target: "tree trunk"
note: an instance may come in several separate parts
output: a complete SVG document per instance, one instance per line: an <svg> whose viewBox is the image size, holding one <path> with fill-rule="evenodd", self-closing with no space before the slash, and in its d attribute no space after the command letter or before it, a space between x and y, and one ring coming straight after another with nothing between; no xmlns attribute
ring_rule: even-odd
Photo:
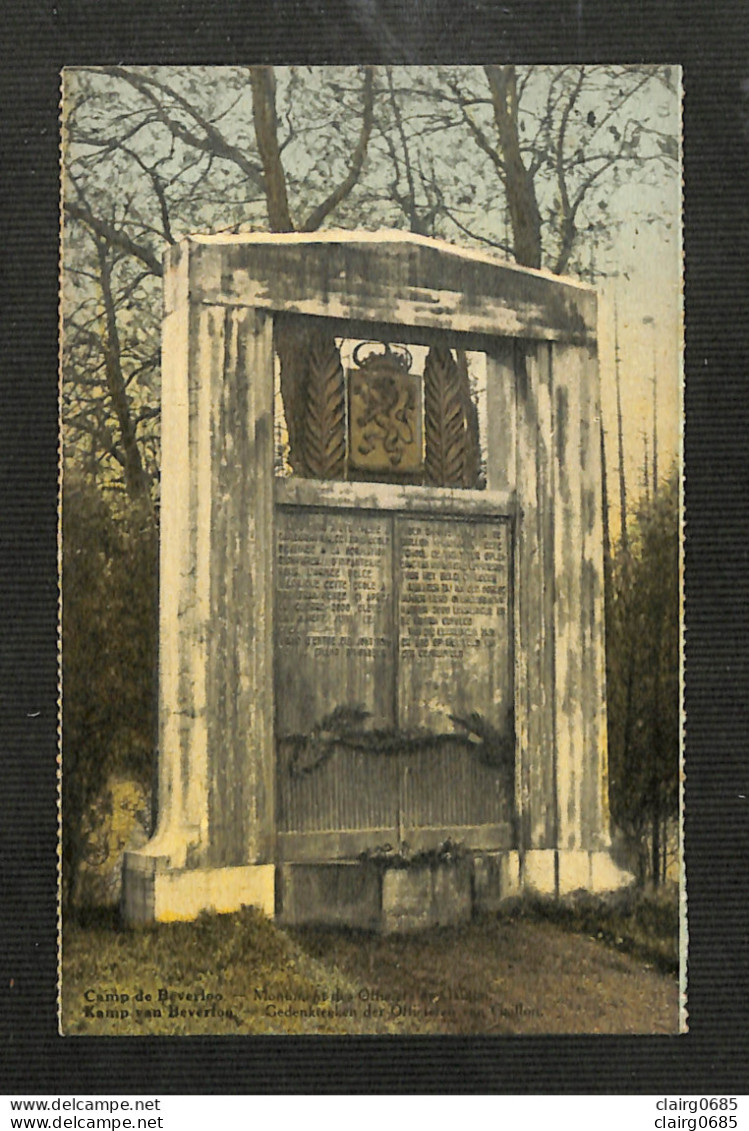
<svg viewBox="0 0 749 1131"><path fill-rule="evenodd" d="M662 745L663 741L661 722L660 665L660 652L659 643L662 630L663 615L659 609L658 614L654 619L653 629L654 643L652 660L654 672L652 746L653 770L653 788L652 805L653 835L652 854L653 876L654 885L658 886L660 874L660 855L661 784Z"/></svg>
<svg viewBox="0 0 749 1131"><path fill-rule="evenodd" d="M621 521L621 538L622 546L625 552L629 550L627 523L626 485L624 462L623 425L621 398L620 363L618 333L618 320L617 309L615 305L615 373L618 447L619 469L619 486Z"/></svg>
<svg viewBox="0 0 749 1131"><path fill-rule="evenodd" d="M490 88L494 113L505 172L505 188L513 235L513 243L516 260L521 265L536 268L541 266L541 221L533 179L523 163L518 129L516 76L514 66L486 65L484 69Z"/></svg>
<svg viewBox="0 0 749 1131"><path fill-rule="evenodd" d="M603 424L601 419L600 428L600 449L602 484L603 554L605 612L607 621L612 612L612 573L610 532L608 508L608 485L607 480L605 440ZM606 633L608 641L610 633Z"/></svg>
<svg viewBox="0 0 749 1131"><path fill-rule="evenodd" d="M253 117L257 142L264 173L269 226L274 232L290 232L294 230L288 203L286 181L279 148L275 99L275 79L273 68L268 66L251 66L250 77L253 100Z"/></svg>
<svg viewBox="0 0 749 1131"><path fill-rule="evenodd" d="M652 816L652 877L654 886L658 888L660 879L660 811L657 781L654 786L654 793L653 800L654 808Z"/></svg>
<svg viewBox="0 0 749 1131"><path fill-rule="evenodd" d="M289 445L289 464L293 473L302 476L307 474L303 445L303 428L306 403L307 361L313 330L309 322L296 316L280 313L275 320L274 332L275 348L280 362L280 386Z"/></svg>
<svg viewBox="0 0 749 1131"><path fill-rule="evenodd" d="M605 438L602 418L599 426L602 487L603 553L604 627L605 625L604 648L608 719L611 719L611 698L614 685L612 656L613 585L610 532L608 506L608 492ZM608 799L610 808L612 804L612 789L610 776L608 786Z"/></svg>
<svg viewBox="0 0 749 1131"><path fill-rule="evenodd" d="M120 345L115 306L111 284L111 277L106 246L97 240L100 282L105 316L106 331L104 341L106 382L119 428L122 448L126 489L133 500L150 500L149 481L142 462L121 363Z"/></svg>
<svg viewBox="0 0 749 1131"><path fill-rule="evenodd" d="M653 347L653 494L654 500L657 496L658 490L658 441L657 418L657 377L655 345Z"/></svg>

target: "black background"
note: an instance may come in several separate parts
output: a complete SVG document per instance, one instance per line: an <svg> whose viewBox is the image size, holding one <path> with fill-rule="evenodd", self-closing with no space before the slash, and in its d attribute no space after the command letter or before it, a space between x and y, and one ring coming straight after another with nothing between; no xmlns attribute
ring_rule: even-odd
<svg viewBox="0 0 749 1131"><path fill-rule="evenodd" d="M475 0L337 0L333 2L161 2L154 0L4 0L0 44L0 229L0 773L2 889L0 893L0 1091L6 1093L501 1092L747 1092L749 932L746 883L749 860L749 762L746 751L747 639L747 354L749 117L740 84L749 77L749 9L745 3L664 0L615 6L611 0ZM57 462L58 91L61 66L85 63L398 63L569 62L678 62L684 67L686 308L687 644L686 836L689 904L689 1035L677 1037L453 1038L59 1038L56 1024Z"/></svg>

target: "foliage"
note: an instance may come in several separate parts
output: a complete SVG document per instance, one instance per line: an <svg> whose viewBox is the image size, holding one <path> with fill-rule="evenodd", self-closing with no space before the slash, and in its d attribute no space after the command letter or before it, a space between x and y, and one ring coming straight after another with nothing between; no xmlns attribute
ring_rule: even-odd
<svg viewBox="0 0 749 1131"><path fill-rule="evenodd" d="M515 919L546 919L567 930L587 935L617 950L653 964L662 973L677 974L679 969L679 899L677 887L673 885L655 892L636 888L629 888L603 897L580 891L562 900L528 896L503 910L502 915Z"/></svg>
<svg viewBox="0 0 749 1131"><path fill-rule="evenodd" d="M156 638L157 634L156 575L157 537L150 511L123 498L118 505L85 481L71 474L65 480L62 514L63 542L63 728L64 748L62 777L64 893L66 901L74 902L80 866L98 826L106 817L105 787L112 774L128 775L145 786L150 784L155 738Z"/></svg>
<svg viewBox="0 0 749 1131"><path fill-rule="evenodd" d="M76 877L76 908L110 907L119 903L122 887L122 859L124 851L137 849L149 840L152 823L151 793L147 783L113 773L84 815L80 832L86 849Z"/></svg>
<svg viewBox="0 0 749 1131"><path fill-rule="evenodd" d="M399 870L425 868L431 869L448 866L454 867L471 861L473 853L462 844L448 838L434 849L413 850L407 842L403 842L396 848L387 844L363 851L358 858L362 863L373 865L382 871L393 869Z"/></svg>
<svg viewBox="0 0 749 1131"><path fill-rule="evenodd" d="M676 468L652 501L641 504L629 532L629 547L620 547L612 564L611 597L607 620L607 663L610 797L613 822L639 850L639 876L642 881L649 875L657 883L661 876L660 850L666 822L678 813L679 791L680 709L680 663L679 479ZM649 842L651 860L647 859Z"/></svg>

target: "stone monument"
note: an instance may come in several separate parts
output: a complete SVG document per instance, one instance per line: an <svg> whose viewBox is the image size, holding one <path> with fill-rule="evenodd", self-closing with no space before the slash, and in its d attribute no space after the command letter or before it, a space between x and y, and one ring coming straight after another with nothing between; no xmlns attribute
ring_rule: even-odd
<svg viewBox="0 0 749 1131"><path fill-rule="evenodd" d="M318 234L203 236L186 239L166 254L163 348L158 822L152 840L124 860L123 913L130 924L196 917L204 908L227 912L249 903L286 922L334 922L385 929L451 921L526 890L561 895L577 889L608 890L629 881L609 857L605 693L600 414L596 344L596 295L586 286L430 239L399 233L324 232Z"/></svg>

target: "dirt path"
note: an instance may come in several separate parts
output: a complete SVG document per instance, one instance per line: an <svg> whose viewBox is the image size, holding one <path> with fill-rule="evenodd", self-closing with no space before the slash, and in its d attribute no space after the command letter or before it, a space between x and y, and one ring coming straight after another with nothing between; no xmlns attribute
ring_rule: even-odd
<svg viewBox="0 0 749 1131"><path fill-rule="evenodd" d="M381 1017L402 1020L404 1031L432 1033L548 1034L553 1033L664 1034L678 1032L678 986L675 978L659 973L641 961L614 951L596 940L541 922L489 920L460 928L437 931L422 935L381 937L350 932L300 929L292 933L304 951L359 983L372 1011L383 1010Z"/></svg>

